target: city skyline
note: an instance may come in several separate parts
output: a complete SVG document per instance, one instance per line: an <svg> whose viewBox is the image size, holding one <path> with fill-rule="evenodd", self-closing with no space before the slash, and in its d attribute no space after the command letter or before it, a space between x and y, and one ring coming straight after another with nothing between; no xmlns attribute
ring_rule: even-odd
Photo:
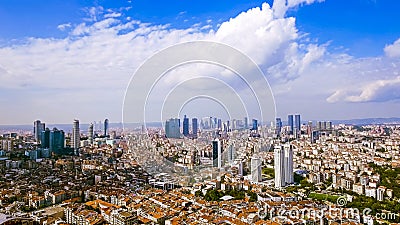
<svg viewBox="0 0 400 225"><path fill-rule="evenodd" d="M119 3L111 2L94 3L78 1L66 4L61 1L36 3L25 1L18 2L5 1L0 4L1 15L0 34L0 88L3 94L0 102L9 107L1 113L0 124L6 125L31 124L36 118L50 124L67 123L73 118L78 118L85 123L93 121L92 118L108 118L112 121L122 121L122 106L125 90L134 72L149 56L171 45L188 41L207 40L219 42L232 46L249 56L262 70L270 85L275 98L277 117L284 118L293 111L304 116L304 120L373 118L380 117L396 117L400 108L398 88L400 84L398 70L400 51L400 30L396 23L396 13L400 7L400 3L389 1L359 1L355 2L335 1L293 1L285 5L284 1L255 1L243 3L211 2L178 5L162 3L165 10L157 10L148 3L140 1ZM174 84L192 76L191 71L201 74L213 73L215 77L223 77L230 82L231 72L211 66L195 65L175 69L163 78L154 95L168 92ZM223 110L210 100L196 101L182 109L182 114L193 114L197 110L199 119L208 111L214 110L213 114L225 115ZM240 92L243 86L231 86L235 92ZM158 105L163 102L155 97L151 104ZM331 15L330 11L341 11L340 15ZM189 88L199 84L194 81ZM159 120L155 115L150 121ZM208 85L211 91L216 86Z"/></svg>

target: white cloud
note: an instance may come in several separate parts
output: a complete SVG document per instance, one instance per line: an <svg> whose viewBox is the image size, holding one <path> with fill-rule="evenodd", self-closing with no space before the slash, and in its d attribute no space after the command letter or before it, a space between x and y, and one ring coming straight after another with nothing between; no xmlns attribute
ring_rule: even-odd
<svg viewBox="0 0 400 225"><path fill-rule="evenodd" d="M347 102L382 102L400 99L400 77L396 77L392 79L383 80L379 80L373 81L355 89L351 90L338 90L330 96L328 97L327 101L330 102L346 101Z"/></svg>
<svg viewBox="0 0 400 225"><path fill-rule="evenodd" d="M62 31L66 30L66 29L71 27L71 23L67 23L65 24L61 24L57 26L58 29Z"/></svg>
<svg viewBox="0 0 400 225"><path fill-rule="evenodd" d="M104 18L117 18L121 16L123 14L115 12L111 12L111 13L106 14L105 13Z"/></svg>
<svg viewBox="0 0 400 225"><path fill-rule="evenodd" d="M394 42L394 43L390 45L386 45L384 49L385 54L389 57L400 57L400 37L399 39Z"/></svg>
<svg viewBox="0 0 400 225"><path fill-rule="evenodd" d="M272 9L266 2L262 6L250 9L224 22L215 31L209 26L194 25L186 29L175 29L167 25L155 25L133 20L125 20L118 12L105 10L101 7L86 9L90 18L79 24L63 24L57 27L61 30L71 28L68 36L62 39L46 38L29 38L22 44L16 44L0 48L0 89L14 90L13 95L21 95L21 102L25 101L32 111L39 111L49 115L55 113L53 105L60 105L66 98L71 99L62 105L68 108L79 106L82 120L91 121L93 117L105 114L97 106L104 104L109 108L120 109L124 91L132 74L147 58L159 50L180 42L198 40L212 40L228 44L246 53L260 66L275 89L278 96L292 95L292 99L303 96L311 102L317 99L325 102L351 102L386 101L400 98L395 90L399 87L398 68L400 60L385 57L358 59L346 54L336 54L327 52L326 46L302 40L296 27L295 18L284 18L287 9L303 4L312 4L314 0L275 1ZM177 70L175 75L165 79L165 88L181 80L188 73ZM385 55L393 57L398 56L399 39L394 44L386 46ZM214 72L229 80L231 73L199 66L195 68L200 72ZM72 116L66 112L61 120L69 121ZM113 115L116 121L120 119L119 113ZM14 115L10 115L3 121L12 120ZM290 105L280 111L290 110Z"/></svg>

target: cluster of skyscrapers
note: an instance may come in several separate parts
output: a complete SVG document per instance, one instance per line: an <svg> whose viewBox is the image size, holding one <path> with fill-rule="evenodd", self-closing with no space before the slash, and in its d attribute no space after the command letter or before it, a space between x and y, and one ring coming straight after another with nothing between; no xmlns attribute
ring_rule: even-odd
<svg viewBox="0 0 400 225"><path fill-rule="evenodd" d="M287 125L288 127L287 134L292 135L296 138L301 134L301 118L299 114L293 115L294 114L289 114L288 117ZM277 135L279 136L281 134L283 126L282 119L280 118L276 118L275 125L276 130L275 130Z"/></svg>
<svg viewBox="0 0 400 225"><path fill-rule="evenodd" d="M67 148L66 147L65 134L63 130L58 130L56 127L51 130L45 126L45 123L43 123L39 120L34 121L34 122L34 138L37 143L41 145L39 146L44 149L48 149L52 152L58 152L60 153ZM81 139L81 134L80 123L78 119L74 119L72 127L72 135L70 141L70 147L75 155L79 155L79 151ZM90 144L92 144L95 136L94 127L93 123L90 123L88 129L88 140ZM103 134L106 138L109 134L109 120L105 118L104 125L104 132Z"/></svg>
<svg viewBox="0 0 400 225"><path fill-rule="evenodd" d="M167 120L165 124L165 134L167 138L180 138L182 137L181 132L180 119L176 118L172 118L168 120ZM198 127L198 123L197 118L192 118L192 131L190 134L189 129L189 119L185 114L183 121L183 125L182 132L183 136L197 138Z"/></svg>
<svg viewBox="0 0 400 225"><path fill-rule="evenodd" d="M184 115L182 126L181 129L181 120L178 118L172 118L166 121L165 126L165 133L167 138L181 138L182 136L186 137L197 138L197 133L198 135L199 128L204 130L213 129L225 132L228 132L234 130L246 129L250 129L253 133L257 133L259 126L257 119L253 119L250 128L249 126L247 117L244 118L244 121L235 119L229 120L225 122L218 118L212 117L204 117L199 122L197 118L192 118L191 123L191 130L190 127L190 122L189 118Z"/></svg>

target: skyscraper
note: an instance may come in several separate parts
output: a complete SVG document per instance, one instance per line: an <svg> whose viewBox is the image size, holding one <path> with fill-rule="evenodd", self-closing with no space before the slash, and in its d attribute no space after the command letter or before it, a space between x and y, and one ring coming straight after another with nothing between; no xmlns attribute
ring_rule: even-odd
<svg viewBox="0 0 400 225"><path fill-rule="evenodd" d="M253 183L257 183L262 181L261 168L261 159L259 157L255 156L254 155L251 159L251 180Z"/></svg>
<svg viewBox="0 0 400 225"><path fill-rule="evenodd" d="M49 149L53 152L58 152L62 150L65 146L64 144L65 142L65 136L64 131L60 130L56 129L58 128L53 128L53 129L50 133L50 137L49 139L50 145Z"/></svg>
<svg viewBox="0 0 400 225"><path fill-rule="evenodd" d="M35 122L34 120L34 135L35 141L39 143L41 142L41 139L42 131L46 130L45 129L45 123L41 123L41 121L40 120L36 120Z"/></svg>
<svg viewBox="0 0 400 225"><path fill-rule="evenodd" d="M258 129L258 121L255 119L253 119L252 122L252 130L253 130L257 131Z"/></svg>
<svg viewBox="0 0 400 225"><path fill-rule="evenodd" d="M187 115L184 115L183 124L183 134L185 137L189 136L189 119L185 116Z"/></svg>
<svg viewBox="0 0 400 225"><path fill-rule="evenodd" d="M107 119L105 119L104 124L104 136L106 137L110 134L108 133L109 127L109 120Z"/></svg>
<svg viewBox="0 0 400 225"><path fill-rule="evenodd" d="M293 115L288 115L288 119L289 133L292 134L293 134L294 128L294 122Z"/></svg>
<svg viewBox="0 0 400 225"><path fill-rule="evenodd" d="M284 152L285 158L284 164L285 174L285 183L287 184L291 184L294 182L293 169L293 154L292 145L288 144L287 144L283 146L285 147L284 148L285 154Z"/></svg>
<svg viewBox="0 0 400 225"><path fill-rule="evenodd" d="M80 133L79 120L77 119L75 119L73 123L72 138L72 148L74 149L74 153L75 155L79 155L80 139Z"/></svg>
<svg viewBox="0 0 400 225"><path fill-rule="evenodd" d="M233 144L230 144L228 151L228 162L232 163L234 161L236 152L235 149L235 144L231 143Z"/></svg>
<svg viewBox="0 0 400 225"><path fill-rule="evenodd" d="M46 128L43 132L42 130L41 139L41 147L44 148L50 148L50 132L49 128Z"/></svg>
<svg viewBox="0 0 400 225"><path fill-rule="evenodd" d="M292 145L288 144L284 144L286 145L279 145L275 146L274 151L274 158L275 180L275 187L279 188L285 186L294 182L293 171L293 154Z"/></svg>
<svg viewBox="0 0 400 225"><path fill-rule="evenodd" d="M94 134L94 127L93 123L91 123L88 128L88 140L90 144L93 144Z"/></svg>
<svg viewBox="0 0 400 225"><path fill-rule="evenodd" d="M244 117L244 128L247 129L248 127L248 118L246 117Z"/></svg>
<svg viewBox="0 0 400 225"><path fill-rule="evenodd" d="M284 165L285 159L283 146L279 145L276 145L274 149L274 163L275 177L274 179L276 188L284 187L285 185L285 170Z"/></svg>
<svg viewBox="0 0 400 225"><path fill-rule="evenodd" d="M275 127L276 127L275 131L277 136L280 136L281 131L282 127L282 122L281 118L276 118L276 122Z"/></svg>
<svg viewBox="0 0 400 225"><path fill-rule="evenodd" d="M222 166L222 149L220 140L217 138L212 142L213 150L212 158L213 160L213 167L216 167L221 168Z"/></svg>
<svg viewBox="0 0 400 225"><path fill-rule="evenodd" d="M167 120L165 124L165 133L167 138L180 138L180 120L176 118L172 118L168 120Z"/></svg>
<svg viewBox="0 0 400 225"><path fill-rule="evenodd" d="M194 138L197 138L198 126L198 122L197 118L192 118L192 134Z"/></svg>
<svg viewBox="0 0 400 225"><path fill-rule="evenodd" d="M296 138L299 133L300 135L301 127L301 121L300 116L301 115L297 114L295 116L294 127L294 131L296 136Z"/></svg>

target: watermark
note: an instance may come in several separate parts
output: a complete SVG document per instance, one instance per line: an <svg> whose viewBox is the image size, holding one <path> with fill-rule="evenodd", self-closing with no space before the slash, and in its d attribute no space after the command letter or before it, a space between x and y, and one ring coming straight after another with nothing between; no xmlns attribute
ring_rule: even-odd
<svg viewBox="0 0 400 225"><path fill-rule="evenodd" d="M341 207L347 205L347 198L345 196L341 196L337 199L336 203L337 201L337 205Z"/></svg>
<svg viewBox="0 0 400 225"><path fill-rule="evenodd" d="M288 208L284 206L278 207L272 207L270 208L266 205L258 201L258 216L262 219L270 219L277 218L281 220L286 220L295 219L302 220L320 220L325 218L333 221L338 220L344 221L342 220L356 221L366 223L371 220L381 220L394 221L400 218L398 213L383 210L378 212L369 208L365 208L361 211L359 208L346 207L347 203L347 196L339 196L336 201L336 205L318 205L316 204L311 207L308 206L303 208L299 207Z"/></svg>
<svg viewBox="0 0 400 225"><path fill-rule="evenodd" d="M366 222L363 220L373 218L379 220L394 220L399 218L399 214L391 212L383 212L372 214L373 210L369 208L366 208L362 211L356 208L340 208L332 206L318 207L307 207L299 209L297 208L288 209L286 208L271 208L260 206L258 211L258 215L260 219L270 219L277 218L286 220L291 219L295 219L318 220L326 218L330 220L351 220L360 222Z"/></svg>

